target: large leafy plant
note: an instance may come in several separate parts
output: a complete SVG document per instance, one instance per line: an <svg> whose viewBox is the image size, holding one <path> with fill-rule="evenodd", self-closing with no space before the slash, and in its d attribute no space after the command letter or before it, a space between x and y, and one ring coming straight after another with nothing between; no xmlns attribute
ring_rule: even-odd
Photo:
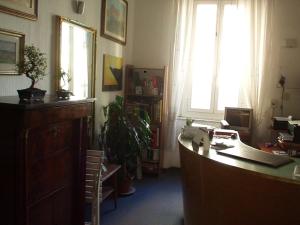
<svg viewBox="0 0 300 225"><path fill-rule="evenodd" d="M142 151L149 148L151 139L151 130L149 125L150 121L149 116L147 112L136 107L131 108L131 110L126 109L124 103L124 99L120 96L116 96L115 100L104 107L104 114L106 118L102 131L103 136L102 138L107 150L107 154L108 158L111 162L116 163L122 165L123 169L123 176L132 176L135 174L137 166L137 157L141 156Z"/></svg>

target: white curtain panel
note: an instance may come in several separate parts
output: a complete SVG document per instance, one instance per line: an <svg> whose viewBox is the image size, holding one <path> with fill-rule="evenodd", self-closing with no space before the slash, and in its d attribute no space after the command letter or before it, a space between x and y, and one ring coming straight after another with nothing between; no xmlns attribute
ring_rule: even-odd
<svg viewBox="0 0 300 225"><path fill-rule="evenodd" d="M172 36L173 41L171 49L171 58L169 64L169 79L168 86L167 115L165 121L165 151L176 151L177 141L177 134L176 130L178 121L177 120L181 107L183 92L185 83L187 79L188 72L189 59L191 44L191 39L193 12L193 0L174 0L173 7L174 7L173 22L174 20L173 38ZM165 157L166 161L168 159Z"/></svg>
<svg viewBox="0 0 300 225"><path fill-rule="evenodd" d="M278 64L278 45L274 33L274 27L273 23L274 19L274 10L275 4L274 0L238 0L239 21L240 38L239 55L240 59L239 68L239 73L242 79L241 83L239 107L250 107L254 109L253 128L252 132L253 136L252 142L255 143L262 141L268 140L270 132L271 118L272 113L271 106L271 92L273 85L272 79L277 72Z"/></svg>

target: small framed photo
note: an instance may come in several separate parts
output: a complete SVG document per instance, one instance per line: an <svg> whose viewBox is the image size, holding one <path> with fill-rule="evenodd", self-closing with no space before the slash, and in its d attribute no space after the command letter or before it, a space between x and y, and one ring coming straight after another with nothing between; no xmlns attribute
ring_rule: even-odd
<svg viewBox="0 0 300 225"><path fill-rule="evenodd" d="M2 29L0 29L0 75L19 75L20 73L17 68L17 64L18 64L23 61L24 57L24 55L25 35L21 33L13 31Z"/></svg>
<svg viewBox="0 0 300 225"><path fill-rule="evenodd" d="M103 60L103 76L102 87L102 91L117 91L122 90L123 62L123 58L113 56L105 54L104 53Z"/></svg>
<svg viewBox="0 0 300 225"><path fill-rule="evenodd" d="M0 12L6 13L9 14L28 19L32 20L36 20L38 15L38 0L0 0Z"/></svg>
<svg viewBox="0 0 300 225"><path fill-rule="evenodd" d="M128 3L126 0L103 0L102 2L101 19L101 35L104 37L124 45L126 45L127 25Z"/></svg>

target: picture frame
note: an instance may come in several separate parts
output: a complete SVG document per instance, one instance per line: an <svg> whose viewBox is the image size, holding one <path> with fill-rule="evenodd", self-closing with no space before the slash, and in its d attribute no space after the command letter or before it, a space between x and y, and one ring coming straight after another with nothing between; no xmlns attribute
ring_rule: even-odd
<svg viewBox="0 0 300 225"><path fill-rule="evenodd" d="M128 2L125 0L103 0L102 2L101 17L101 36L114 41L123 45L126 45L127 29Z"/></svg>
<svg viewBox="0 0 300 225"><path fill-rule="evenodd" d="M112 56L104 53L103 58L103 72L102 87L102 91L118 91L122 90L123 70L123 58L119 57Z"/></svg>
<svg viewBox="0 0 300 225"><path fill-rule="evenodd" d="M17 64L18 64L23 61L24 57L25 35L25 34L9 30L4 29L0 29L0 75L19 75L21 74L19 70L17 68Z"/></svg>
<svg viewBox="0 0 300 225"><path fill-rule="evenodd" d="M6 13L12 15L24 18L31 20L37 20L38 14L38 0L20 0L16 1L0 0L0 12Z"/></svg>

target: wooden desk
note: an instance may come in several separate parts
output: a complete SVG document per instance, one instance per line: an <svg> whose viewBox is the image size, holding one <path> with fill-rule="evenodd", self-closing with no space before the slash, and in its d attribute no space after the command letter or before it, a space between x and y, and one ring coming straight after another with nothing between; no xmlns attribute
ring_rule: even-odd
<svg viewBox="0 0 300 225"><path fill-rule="evenodd" d="M179 135L178 140L179 144L181 168L183 191L184 215L184 221L185 225L278 225L300 225L300 210L299 206L300 192L300 179L293 177L293 172L295 164L300 164L300 159L294 159L295 162L276 168L266 166L238 159L228 157L217 154L215 150L210 149L208 153L204 153L202 148L194 152L191 140L182 139ZM235 148L252 148L237 140L231 140L235 143Z"/></svg>
<svg viewBox="0 0 300 225"><path fill-rule="evenodd" d="M101 192L101 196L100 200L101 202L103 201L110 196L113 196L114 200L114 206L116 209L117 205L118 186L117 181L117 173L120 169L121 167L120 165L112 164L105 164L107 171L101 173L101 187L103 188L100 188Z"/></svg>

